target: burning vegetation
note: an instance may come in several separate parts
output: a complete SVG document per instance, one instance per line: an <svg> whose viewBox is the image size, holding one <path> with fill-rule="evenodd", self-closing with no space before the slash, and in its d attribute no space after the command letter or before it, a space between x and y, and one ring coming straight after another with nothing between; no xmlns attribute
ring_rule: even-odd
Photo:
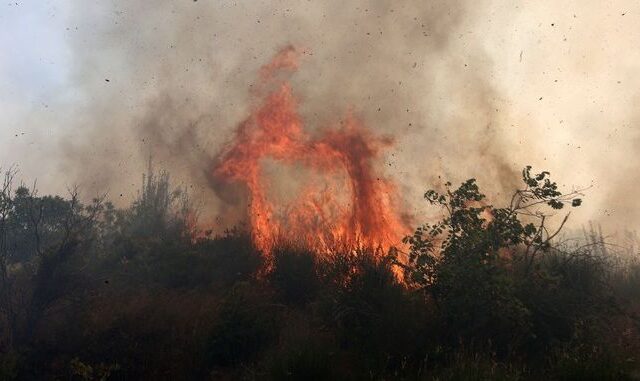
<svg viewBox="0 0 640 381"><path fill-rule="evenodd" d="M630 234L624 245L611 245L593 228L579 240L563 240L549 225L553 212L581 205L580 192L562 193L546 172L535 174L527 166L522 174L523 185L506 207L492 207L473 178L456 187L447 182L445 192L427 191L426 200L444 211L441 219L423 224L404 239L409 257L400 261L398 250L380 251L377 237L363 219L344 225L371 239L373 246L354 241L326 250L327 242L317 232L329 225L311 225L308 233L288 224L307 222L283 218L275 229L268 219L254 219L248 232L238 228L214 235L199 234L193 223L194 211L181 189L172 188L168 174L147 174L136 202L120 210L101 197L85 205L74 190L68 198L38 195L36 190L14 185L15 171L7 171L0 195L0 377L7 380L71 379L75 380L176 379L281 379L536 380L633 380L639 367L640 264L637 238ZM261 180L257 155L236 157L244 145L233 145L215 170L243 181ZM296 154L323 142L338 157L346 153L329 144L332 134L345 138L350 132L332 132L315 139L292 142ZM291 229L282 240L267 241L282 233L276 229ZM248 174L233 168L233 163L248 164ZM248 141L262 146L260 133ZM359 216L353 209L346 216ZM383 220L373 225L387 227ZM338 167L351 159L340 159Z"/></svg>
<svg viewBox="0 0 640 381"><path fill-rule="evenodd" d="M640 52L640 1L377 0L334 1L16 0L0 4L0 41L8 54L0 55L0 381L232 380L583 381L640 380L640 236L634 231L640 220L640 141L638 103Z"/></svg>
<svg viewBox="0 0 640 381"><path fill-rule="evenodd" d="M582 204L583 190L562 190L547 171L536 173L527 165L508 205L500 207L482 193L475 178L459 184L443 183L442 191L428 190L423 198L440 213L417 227L407 218L397 186L379 171L381 155L393 139L376 136L352 112L329 126L311 129L297 112L300 103L287 79L298 67L299 52L288 46L261 70L254 94L259 102L207 170L216 188L237 183L246 189L248 226L204 234L195 217L198 213L184 189L172 187L168 173L148 171L136 199L128 207L116 208L104 195L85 204L75 188L68 197L39 195L35 187L16 186L14 168L6 171L0 192L0 380L72 379L77 380L269 379L274 380L488 380L638 380L640 354L640 264L637 235L629 233L626 241L613 245L593 228L578 239L561 235L569 214L557 215Z"/></svg>
<svg viewBox="0 0 640 381"><path fill-rule="evenodd" d="M264 98L252 115L239 125L233 140L220 156L212 175L225 180L242 182L249 191L249 217L252 236L257 246L269 255L277 240L296 242L319 252L326 252L340 244L356 247L378 247L385 251L399 244L410 229L402 214L395 185L376 171L375 165L382 150L392 144L392 139L373 136L356 116L348 115L333 127L322 129L313 137L297 112L298 101L290 84L281 78L298 67L299 52L290 46L280 51L271 62L260 70L260 85L255 94ZM291 195L268 194L278 179L266 173L265 166L270 165L288 169L303 179Z"/></svg>

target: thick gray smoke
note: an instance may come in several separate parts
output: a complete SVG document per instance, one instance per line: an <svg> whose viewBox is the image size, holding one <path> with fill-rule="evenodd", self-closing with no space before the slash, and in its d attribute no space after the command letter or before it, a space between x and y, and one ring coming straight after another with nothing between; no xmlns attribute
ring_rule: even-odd
<svg viewBox="0 0 640 381"><path fill-rule="evenodd" d="M174 177L193 186L192 192L213 215L225 205L211 189L207 177L212 158L232 136L232 132L257 101L251 97L259 69L284 45L292 44L305 51L299 71L291 78L295 93L300 97L302 118L313 129L338 123L340 118L350 112L363 119L370 129L395 138L395 145L380 162L386 174L399 183L407 205L422 207L421 195L426 188L475 177L497 203L506 199L505 193L519 183L519 170L526 164L551 171L567 187L593 185L586 198L586 206L573 217L581 222L591 218L621 225L637 222L638 202L633 195L639 177L637 120L634 116L637 81L632 75L639 64L640 6L624 1L608 3L573 1L558 5L552 0L518 6L506 1L267 1L114 1L76 2L68 19L75 101L59 104L53 116L63 128L53 144L47 137L46 159L35 154L24 162L53 161L58 177L46 176L53 188L63 183L80 183L87 192L109 192L112 198L133 196L150 154L158 167L168 168Z"/></svg>

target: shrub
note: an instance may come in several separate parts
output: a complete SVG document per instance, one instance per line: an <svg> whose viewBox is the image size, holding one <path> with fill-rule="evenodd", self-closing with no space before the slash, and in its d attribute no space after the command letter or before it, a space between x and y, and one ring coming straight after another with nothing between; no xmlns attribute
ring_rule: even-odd
<svg viewBox="0 0 640 381"><path fill-rule="evenodd" d="M423 301L404 287L395 275L390 258L380 255L370 248L346 252L339 252L325 258L320 263L323 285L323 289L319 303L320 313L326 323L334 333L341 348L354 354L361 363L361 367L368 372L382 376L406 371L406 367L421 360L428 345L427 337L431 327L427 315L429 311Z"/></svg>
<svg viewBox="0 0 640 381"><path fill-rule="evenodd" d="M300 306L315 298L318 290L318 276L316 273L316 254L308 250L297 248L289 245L281 244L274 248L272 269L269 275L269 279L277 291L279 292L280 298L284 303Z"/></svg>
<svg viewBox="0 0 640 381"><path fill-rule="evenodd" d="M474 179L467 180L456 189L451 189L451 183L446 184L446 192L427 191L424 196L430 203L443 209L445 215L440 221L418 227L414 233L404 239L410 246L409 263L405 265L407 279L434 299L443 322L446 339L450 345L458 341L481 348L492 347L501 358L514 353L532 336L530 307L520 297L518 290L519 277L530 277L540 256L546 253L551 249L551 241L560 231L550 233L545 225L548 215L542 211L533 209L543 206L557 210L568 204L575 207L581 204L578 191L563 195L546 172L532 175L530 166L522 170L524 188L516 191L507 207L497 208L487 204ZM522 214L537 222L522 223L519 218ZM515 274L514 267L521 267L522 273ZM566 216L560 227L566 222Z"/></svg>
<svg viewBox="0 0 640 381"><path fill-rule="evenodd" d="M207 347L207 357L212 367L237 367L242 364L254 361L259 352L267 347L277 336L279 331L278 318L280 311L278 306L272 303L272 296L265 290L245 282L240 282L233 287L222 303L216 318L216 322L209 337Z"/></svg>

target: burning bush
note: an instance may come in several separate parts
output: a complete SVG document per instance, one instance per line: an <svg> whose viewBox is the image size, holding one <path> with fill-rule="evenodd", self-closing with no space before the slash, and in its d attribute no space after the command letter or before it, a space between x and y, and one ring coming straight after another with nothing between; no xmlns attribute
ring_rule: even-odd
<svg viewBox="0 0 640 381"><path fill-rule="evenodd" d="M334 127L309 131L296 109L299 103L284 76L298 67L298 53L289 46L262 68L256 94L261 100L211 167L211 183L217 191L223 183L235 182L246 188L248 229L202 232L185 192L171 187L168 173L148 171L137 199L128 207L119 210L101 197L84 206L75 190L68 198L37 195L36 189L13 188L14 171L7 172L0 195L0 375L7 379L461 379L623 379L638 370L638 259L622 266L603 239L587 238L586 244L575 247L557 241L568 215L550 230L551 212L581 205L580 191L562 193L546 172L534 174L528 166L522 172L523 188L516 191L507 207L492 206L472 178L454 189L448 182L444 194L429 190L424 197L443 211L443 218L418 227L412 235L395 185L377 171L376 160L392 139L373 136L356 116L348 115ZM270 172L270 165L293 171L292 189L272 192L279 179Z"/></svg>
<svg viewBox="0 0 640 381"><path fill-rule="evenodd" d="M621 265L608 247L590 244L574 247L553 243L552 235L517 212L517 197L507 209L490 206L473 180L443 195L428 191L426 198L448 211L443 220L420 228L406 240L410 249L407 260L397 260L404 252L346 243L321 252L299 241L279 241L267 256L253 243L251 234L238 229L193 239L191 225L182 223L170 204L159 203L168 222L148 221L154 228L145 228L139 200L126 210L99 206L91 219L86 207L62 208L75 214L63 221L94 221L86 228L73 230L74 246L55 240L43 244L41 258L37 252L15 259L11 266L5 266L2 303L3 331L1 373L9 379L108 377L112 379L215 378L293 378L456 379L475 376L506 379L573 378L589 375L627 377L634 369L637 323L633 314L640 304L632 288L634 266ZM547 174L532 176L525 169L524 178L528 185L516 196L552 208L573 203L574 196L558 194ZM9 242L24 236L5 229L3 237ZM65 225L50 225L59 230L51 237L64 237ZM398 276L397 265L407 273L404 280ZM33 194L33 205L40 205L41 199ZM17 218L9 208L6 219ZM36 226L25 226L33 235Z"/></svg>

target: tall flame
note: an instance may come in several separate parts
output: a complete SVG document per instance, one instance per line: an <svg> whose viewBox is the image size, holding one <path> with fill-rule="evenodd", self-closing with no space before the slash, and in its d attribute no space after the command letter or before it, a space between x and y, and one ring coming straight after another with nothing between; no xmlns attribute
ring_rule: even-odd
<svg viewBox="0 0 640 381"><path fill-rule="evenodd" d="M279 52L270 63L262 67L260 75L261 84L272 86L260 105L237 129L235 137L227 149L218 156L217 164L213 170L214 176L229 181L237 181L246 184L249 192L249 217L252 236L259 248L268 256L278 239L290 240L320 252L329 250L337 243L368 246L386 249L398 245L409 229L400 216L395 185L374 170L375 160L383 149L391 145L391 139L373 136L357 118L349 115L342 120L338 128L327 128L314 137L305 131L304 124L297 112L298 104L288 81L278 81L277 76L280 72L297 70L299 54L293 47L287 47ZM289 201L277 201L268 192L277 180L264 169L268 161L291 167L302 168L306 174L304 184Z"/></svg>

